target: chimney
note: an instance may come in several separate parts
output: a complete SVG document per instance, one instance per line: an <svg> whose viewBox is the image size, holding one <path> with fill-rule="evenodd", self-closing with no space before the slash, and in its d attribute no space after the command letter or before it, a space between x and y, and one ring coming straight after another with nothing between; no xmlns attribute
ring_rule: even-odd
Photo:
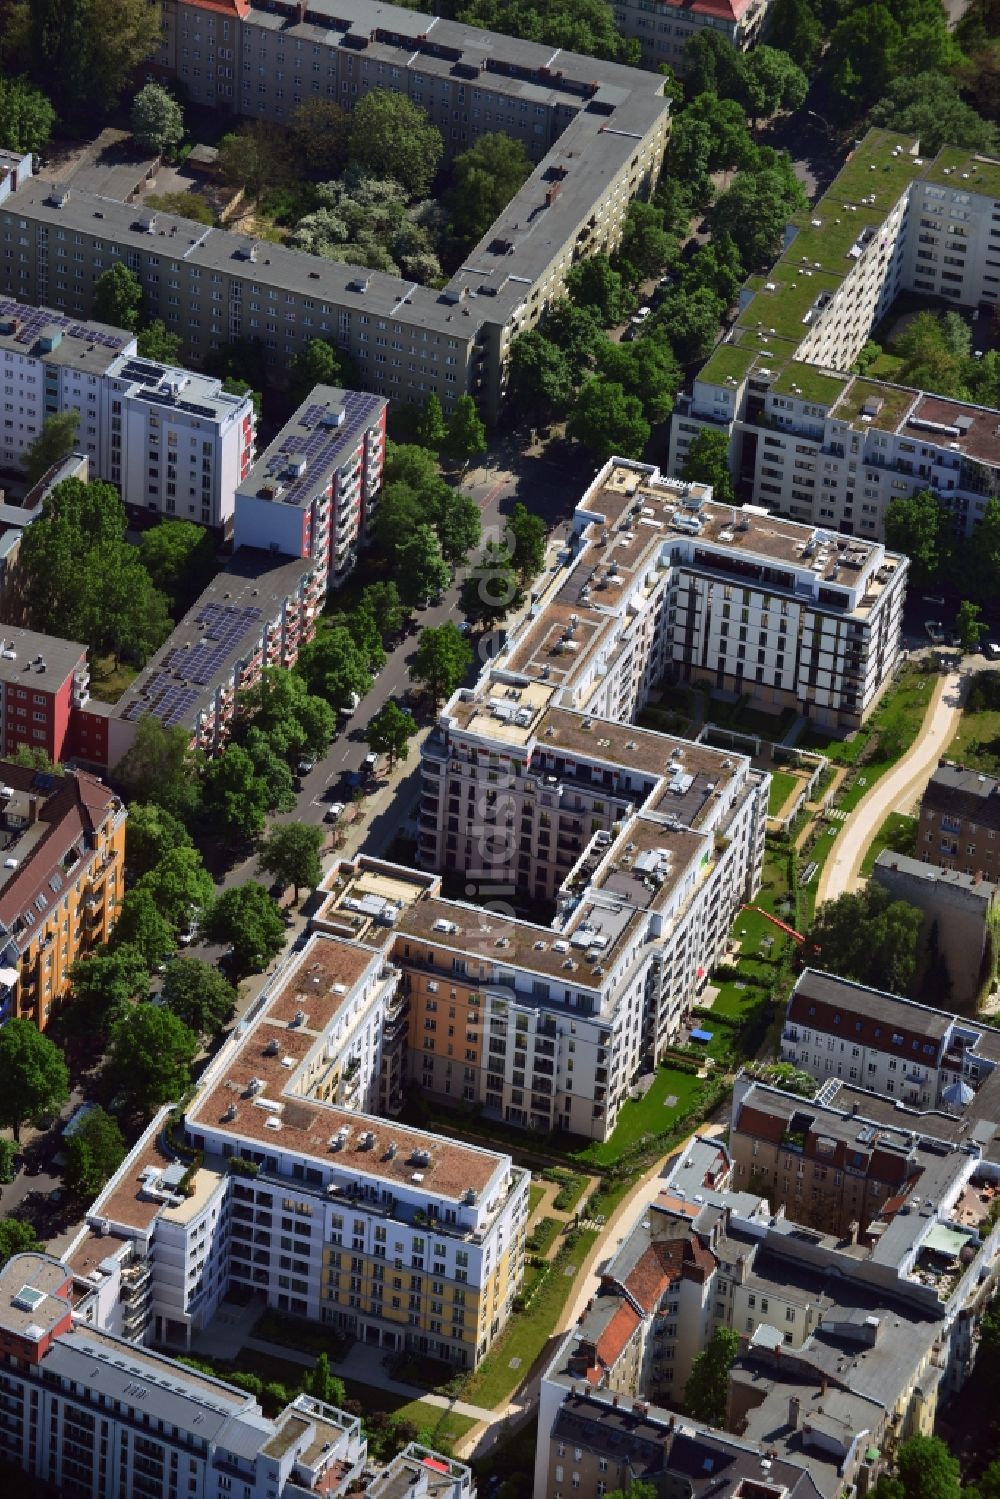
<svg viewBox="0 0 1000 1499"><path fill-rule="evenodd" d="M28 800L28 820L30 826L36 824L38 813L38 798L35 796L30 796Z"/></svg>
<svg viewBox="0 0 1000 1499"><path fill-rule="evenodd" d="M822 1375L820 1385L820 1393L821 1397L826 1395L828 1386L827 1378L825 1374Z"/></svg>
<svg viewBox="0 0 1000 1499"><path fill-rule="evenodd" d="M619 1405L619 1397L617 1393L614 1393L612 1401L612 1408L617 1409Z"/></svg>
<svg viewBox="0 0 1000 1499"><path fill-rule="evenodd" d="M793 1395L789 1397L788 1416L788 1424L792 1430L797 1430L799 1425L800 1411L800 1400L798 1396Z"/></svg>
<svg viewBox="0 0 1000 1499"><path fill-rule="evenodd" d="M848 1226L848 1235L850 1244L855 1247L857 1246L859 1241L860 1227L858 1220L852 1220Z"/></svg>

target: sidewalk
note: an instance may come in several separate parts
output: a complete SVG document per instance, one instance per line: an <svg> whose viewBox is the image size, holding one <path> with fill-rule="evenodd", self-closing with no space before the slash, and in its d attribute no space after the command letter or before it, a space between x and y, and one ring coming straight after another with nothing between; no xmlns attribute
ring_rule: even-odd
<svg viewBox="0 0 1000 1499"><path fill-rule="evenodd" d="M950 672L936 683L920 728L909 750L865 795L848 818L835 840L820 877L816 898L816 904L856 889L860 883L860 869L869 845L891 811L909 813L941 756L957 730L969 679L959 670Z"/></svg>

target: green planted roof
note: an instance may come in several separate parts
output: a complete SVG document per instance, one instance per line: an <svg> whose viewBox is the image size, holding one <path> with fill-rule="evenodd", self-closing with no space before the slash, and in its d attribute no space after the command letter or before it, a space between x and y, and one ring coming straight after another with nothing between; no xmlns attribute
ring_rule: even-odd
<svg viewBox="0 0 1000 1499"><path fill-rule="evenodd" d="M755 349L742 344L724 343L717 347L701 371L698 378L713 384L725 384L731 379L740 382L745 378L757 356Z"/></svg>
<svg viewBox="0 0 1000 1499"><path fill-rule="evenodd" d="M1000 162L978 156L962 148L944 147L922 175L929 182L1000 198Z"/></svg>
<svg viewBox="0 0 1000 1499"><path fill-rule="evenodd" d="M799 361L790 361L772 383L770 388L772 392L819 405L832 407L845 390L850 377L826 372L815 366Z"/></svg>
<svg viewBox="0 0 1000 1499"><path fill-rule="evenodd" d="M837 418L858 426L862 424L861 419L866 402L878 400L882 403L877 413L872 416L871 421L863 424L894 432L918 396L915 390L858 378L853 381L834 413Z"/></svg>

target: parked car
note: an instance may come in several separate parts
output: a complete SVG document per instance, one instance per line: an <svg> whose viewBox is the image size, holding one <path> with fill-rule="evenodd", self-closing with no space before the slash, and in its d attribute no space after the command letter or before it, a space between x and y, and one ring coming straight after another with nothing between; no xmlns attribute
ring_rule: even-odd
<svg viewBox="0 0 1000 1499"><path fill-rule="evenodd" d="M362 768L363 775L368 779L373 779L377 774L379 759L378 754L371 752L365 756Z"/></svg>
<svg viewBox="0 0 1000 1499"><path fill-rule="evenodd" d="M942 622L937 620L928 620L924 622L924 629L932 643L939 645L944 643L945 639L945 631Z"/></svg>
<svg viewBox="0 0 1000 1499"><path fill-rule="evenodd" d="M304 776L310 773L315 767L315 760L308 758L302 758L298 763L297 771L300 776Z"/></svg>
<svg viewBox="0 0 1000 1499"><path fill-rule="evenodd" d="M337 801L331 804L327 809L324 815L324 821L329 824L337 823L345 810L345 803Z"/></svg>
<svg viewBox="0 0 1000 1499"><path fill-rule="evenodd" d="M986 657L991 660L1000 659L1000 642L994 641L987 641L983 647L983 652Z"/></svg>

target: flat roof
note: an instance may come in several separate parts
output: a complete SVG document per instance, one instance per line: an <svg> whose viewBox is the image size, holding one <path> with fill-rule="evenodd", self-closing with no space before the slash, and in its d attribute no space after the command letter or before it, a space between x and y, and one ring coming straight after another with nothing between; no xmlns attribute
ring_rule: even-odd
<svg viewBox="0 0 1000 1499"><path fill-rule="evenodd" d="M75 368L90 374L106 374L120 354L135 348L135 334L95 321L76 318L41 306L37 307L5 297L0 299L0 349L53 364Z"/></svg>
<svg viewBox="0 0 1000 1499"><path fill-rule="evenodd" d="M368 429L375 425L388 404L386 399L369 392L317 385L299 406L238 487L237 494L291 506L299 506L311 499L354 452Z"/></svg>
<svg viewBox="0 0 1000 1499"><path fill-rule="evenodd" d="M10 686L30 688L34 691L55 693L82 662L86 664L87 646L82 643L7 624L0 624L0 681ZM25 525L33 518L30 512L25 512Z"/></svg>

